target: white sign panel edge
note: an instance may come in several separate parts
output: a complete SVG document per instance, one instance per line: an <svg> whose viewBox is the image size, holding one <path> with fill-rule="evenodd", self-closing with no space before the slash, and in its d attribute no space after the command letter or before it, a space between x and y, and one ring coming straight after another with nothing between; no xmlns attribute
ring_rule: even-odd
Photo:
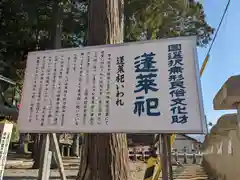
<svg viewBox="0 0 240 180"><path fill-rule="evenodd" d="M43 53L62 52L73 51L80 50L95 49L99 48L116 47L130 45L135 44L133 45L141 44L157 42L162 42L172 40L176 41L181 40L186 40L191 41L196 44L196 37L190 36L192 37L182 37L165 39L149 41L143 41L131 43L118 44L110 45L93 46L81 48L74 48L64 49L40 51L34 52L30 52L29 54ZM198 129L180 130L178 132L174 132L174 133L205 133L206 131L206 122L205 122L203 106L201 89L200 80L199 70L197 58L196 53L196 47L195 49L195 64L196 78L198 90L198 96L200 109L200 117L202 126ZM158 131L160 132L144 130L139 131L133 130L124 131L124 132L129 133L173 133L173 132L173 131L164 130ZM28 129L28 130L22 132L28 132L37 133L40 131L29 128ZM72 130L67 132L90 132L82 130L80 131ZM66 131L60 131L56 129L51 132L64 132ZM97 131L100 133L104 133L109 132L111 131ZM40 130L42 131L40 132L50 132L48 131ZM90 131L93 132L97 132L95 131ZM114 132L116 131L112 131L110 132Z"/></svg>

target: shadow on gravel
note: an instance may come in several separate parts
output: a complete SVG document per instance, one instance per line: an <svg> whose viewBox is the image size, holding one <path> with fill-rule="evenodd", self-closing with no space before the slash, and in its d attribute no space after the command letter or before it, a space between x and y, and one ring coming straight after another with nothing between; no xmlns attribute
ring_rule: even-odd
<svg viewBox="0 0 240 180"><path fill-rule="evenodd" d="M35 170L30 167L18 167L20 166L16 167L12 166L13 167L8 167L4 169L7 170L5 169L10 170ZM64 166L64 170L79 170L79 165L75 166L76 165L69 167ZM1 0L0 1L1 3Z"/></svg>
<svg viewBox="0 0 240 180"><path fill-rule="evenodd" d="M4 176L3 180L37 180L37 177L29 176L20 176L16 177L10 176ZM78 177L76 176L67 176L67 179L69 180L73 180L74 178L74 180ZM49 180L60 180L60 177L50 177Z"/></svg>

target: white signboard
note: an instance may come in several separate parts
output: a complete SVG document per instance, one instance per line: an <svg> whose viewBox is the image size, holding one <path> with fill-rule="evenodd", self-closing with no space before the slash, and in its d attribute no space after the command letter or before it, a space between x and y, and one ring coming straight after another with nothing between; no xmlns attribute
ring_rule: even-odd
<svg viewBox="0 0 240 180"><path fill-rule="evenodd" d="M11 139L12 130L13 128L13 124L9 124L5 123L4 124L0 124L1 135L0 150L0 180L4 179L3 178L4 170L6 162L8 151L9 144Z"/></svg>
<svg viewBox="0 0 240 180"><path fill-rule="evenodd" d="M142 42L81 48L64 49L56 50L32 52L28 55L23 94L18 122L20 130L26 132L119 132L182 133L202 133L206 127L204 117L200 85L200 79L196 54L196 41L195 37L186 37L182 38L176 38L153 41L146 41Z"/></svg>

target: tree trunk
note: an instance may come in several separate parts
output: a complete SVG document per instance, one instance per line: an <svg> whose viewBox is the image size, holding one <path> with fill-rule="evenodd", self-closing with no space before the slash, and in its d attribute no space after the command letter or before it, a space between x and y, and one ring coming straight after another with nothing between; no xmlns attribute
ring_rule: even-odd
<svg viewBox="0 0 240 180"><path fill-rule="evenodd" d="M80 167L78 175L77 180L129 180L130 176L128 160L128 156L126 134L88 134L84 135L82 148L81 149L81 158ZM123 0L89 0L89 13L88 36L88 46L94 45L109 44L121 43L123 40Z"/></svg>
<svg viewBox="0 0 240 180"><path fill-rule="evenodd" d="M130 175L128 161L128 154L127 149L126 134L89 134L85 135L82 148L81 155L80 167L77 180L130 180Z"/></svg>

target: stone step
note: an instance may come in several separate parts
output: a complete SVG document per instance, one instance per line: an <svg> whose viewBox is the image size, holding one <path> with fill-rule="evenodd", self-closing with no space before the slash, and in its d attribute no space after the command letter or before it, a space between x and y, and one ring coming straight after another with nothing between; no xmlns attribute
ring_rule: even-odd
<svg viewBox="0 0 240 180"><path fill-rule="evenodd" d="M178 172L177 171L174 175L174 179L177 180L207 180L208 178L207 174L206 173L203 168L199 165L186 165L182 171Z"/></svg>

